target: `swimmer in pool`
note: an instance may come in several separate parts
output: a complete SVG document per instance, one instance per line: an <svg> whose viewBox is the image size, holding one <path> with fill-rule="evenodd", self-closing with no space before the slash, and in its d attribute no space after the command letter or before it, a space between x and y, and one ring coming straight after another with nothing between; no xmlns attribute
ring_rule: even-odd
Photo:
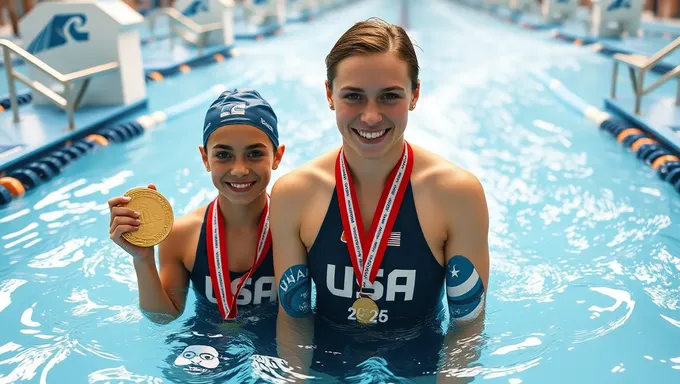
<svg viewBox="0 0 680 384"><path fill-rule="evenodd" d="M122 237L123 233L138 230L137 213L120 205L128 201L122 196L110 199L110 238L132 256L138 282L140 307L147 318L157 323L169 323L183 313L190 281L200 302L219 310L219 320L228 323L234 320L239 312L263 305L272 305L276 313L277 293L274 278L271 238L269 230L269 198L266 190L273 170L277 169L286 148L279 144L276 115L269 103L255 90L229 90L221 94L212 104L206 114L203 129L203 145L198 147L205 168L210 174L218 195L213 201L175 220L170 234L158 247L159 272L156 266L154 247L145 248L132 245Z"/></svg>
<svg viewBox="0 0 680 384"><path fill-rule="evenodd" d="M299 346L317 344L331 333L314 331L321 324L336 324L335 332L367 339L379 331L400 327L416 327L428 322L447 301L449 317L457 329L483 316L489 275L488 212L484 190L476 176L428 150L409 143L404 138L409 112L416 108L420 92L419 67L414 47L403 28L374 19L356 23L340 37L326 58L326 93L329 109L334 111L342 142L341 146L314 159L278 179L272 190L271 218L274 249L274 266L279 292L278 339L280 356L305 371L324 349L317 346L314 351ZM311 299L312 281L316 288L316 305L313 317ZM348 340L340 340L335 349L344 352Z"/></svg>

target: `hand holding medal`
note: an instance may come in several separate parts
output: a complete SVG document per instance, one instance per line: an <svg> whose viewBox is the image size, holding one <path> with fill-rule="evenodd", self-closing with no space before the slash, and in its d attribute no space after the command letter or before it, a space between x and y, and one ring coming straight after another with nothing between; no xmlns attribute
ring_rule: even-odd
<svg viewBox="0 0 680 384"><path fill-rule="evenodd" d="M137 231L123 233L122 237L132 244L142 247L151 247L160 243L170 234L174 220L173 211L167 199L153 188L137 187L129 190L123 195L132 199L124 206L140 214L139 215L140 225Z"/></svg>
<svg viewBox="0 0 680 384"><path fill-rule="evenodd" d="M341 149L336 161L336 187L344 233L350 235L347 244L349 254L360 290L359 297L348 310L350 314L347 319L358 321L362 325L386 322L388 317L385 310L381 311L375 301L367 294L363 292L367 282L374 283L386 249L389 237L395 221L409 181L413 165L413 153L409 144L405 141L401 159L389 175L373 218L368 237L364 238L364 229L358 201L343 149Z"/></svg>
<svg viewBox="0 0 680 384"><path fill-rule="evenodd" d="M147 187L138 187L130 189L122 196L114 197L108 201L110 212L110 238L127 252L137 259L145 259L154 256L153 247L163 241L170 234L174 220L172 208L167 200L155 190L155 186L151 184Z"/></svg>

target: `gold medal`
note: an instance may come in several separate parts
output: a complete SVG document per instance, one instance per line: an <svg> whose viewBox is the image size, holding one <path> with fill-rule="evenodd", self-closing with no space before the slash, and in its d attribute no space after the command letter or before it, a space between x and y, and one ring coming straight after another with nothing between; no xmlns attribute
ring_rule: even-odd
<svg viewBox="0 0 680 384"><path fill-rule="evenodd" d="M173 211L167 199L161 194L153 189L142 187L137 187L129 190L124 195L132 198L125 206L139 213L140 225L138 231L125 233L121 236L131 244L143 247L149 247L157 245L161 242L170 234L174 220Z"/></svg>
<svg viewBox="0 0 680 384"><path fill-rule="evenodd" d="M362 295L353 303L352 307L356 313L356 317L357 321L361 324L367 324L376 323L377 317L378 319L379 309L377 303L368 296Z"/></svg>
<svg viewBox="0 0 680 384"><path fill-rule="evenodd" d="M336 160L335 173L336 190L343 230L341 237L347 245L349 255L360 292L360 296L352 305L348 319L354 320L363 325L369 324L384 323L388 321L387 310L380 311L376 302L362 291L369 284L374 283L387 248L398 213L405 194L413 167L413 151L408 143L404 141L404 147L400 161L391 171L385 184L367 236L365 232L352 177L343 149L341 149Z"/></svg>

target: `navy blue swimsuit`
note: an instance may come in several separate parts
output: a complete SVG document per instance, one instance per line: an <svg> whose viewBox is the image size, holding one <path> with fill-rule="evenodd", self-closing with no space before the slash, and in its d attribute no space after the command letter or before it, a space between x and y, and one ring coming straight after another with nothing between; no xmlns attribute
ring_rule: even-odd
<svg viewBox="0 0 680 384"><path fill-rule="evenodd" d="M245 283L242 288L237 301L239 314L242 312L250 312L253 308L263 304L277 304L277 291L275 288L275 283L272 247L269 250L261 264ZM217 312L217 305L216 294L213 290L210 274L209 263L209 258L213 256L207 254L206 235L206 223L208 211L207 209L201 230L196 252L196 258L190 275L190 279L197 296L212 303ZM245 274L245 272L235 272L229 271L232 287L236 288L236 280Z"/></svg>
<svg viewBox="0 0 680 384"><path fill-rule="evenodd" d="M334 190L327 212L316 239L308 254L308 265L316 290L316 304L315 341L317 345L315 359L315 369L333 374L341 374L370 356L382 356L400 366L389 368L394 372L407 370L406 374L419 374L409 371L432 368L433 359L435 364L444 337L438 319L445 310L445 268L439 264L430 250L418 221L411 183L409 182L372 290L363 291L372 294L381 312L376 319L377 323L366 328L359 325L352 317L351 307L358 296L359 289L345 239L338 203L337 190ZM342 356L331 355L323 359L324 351L342 352ZM400 342L414 337L412 343L396 345ZM424 346L430 352L420 353ZM414 363L403 362L404 358ZM424 359L429 361L429 365L424 363Z"/></svg>
<svg viewBox="0 0 680 384"><path fill-rule="evenodd" d="M271 247L262 263L244 285L237 299L238 313L236 321L226 321L221 318L212 286L208 261L206 241L206 226L208 211L206 210L196 250L196 258L190 275L190 279L197 298L194 315L185 321L180 332L171 334L168 338L168 344L173 346L173 355L167 357L167 367L164 371L165 376L175 382L192 382L197 379L203 382L224 382L236 379L234 365L245 361L254 354L269 356L276 356L276 318L278 306ZM214 348L219 355L219 367L208 369L196 364L186 365L177 365L176 358L187 348L203 348ZM235 280L243 276L245 272L235 272L229 271L233 288ZM202 361L204 358L193 356L194 361Z"/></svg>

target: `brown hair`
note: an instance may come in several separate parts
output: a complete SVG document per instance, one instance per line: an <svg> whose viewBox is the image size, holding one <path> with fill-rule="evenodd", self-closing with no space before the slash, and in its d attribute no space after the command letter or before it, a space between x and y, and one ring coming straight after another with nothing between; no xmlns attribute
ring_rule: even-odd
<svg viewBox="0 0 680 384"><path fill-rule="evenodd" d="M365 21L357 22L344 33L335 44L326 58L327 78L330 89L336 76L337 65L343 60L355 55L393 52L408 64L412 90L416 90L419 72L419 66L414 47L408 35L402 27L390 24L378 18L371 18Z"/></svg>

